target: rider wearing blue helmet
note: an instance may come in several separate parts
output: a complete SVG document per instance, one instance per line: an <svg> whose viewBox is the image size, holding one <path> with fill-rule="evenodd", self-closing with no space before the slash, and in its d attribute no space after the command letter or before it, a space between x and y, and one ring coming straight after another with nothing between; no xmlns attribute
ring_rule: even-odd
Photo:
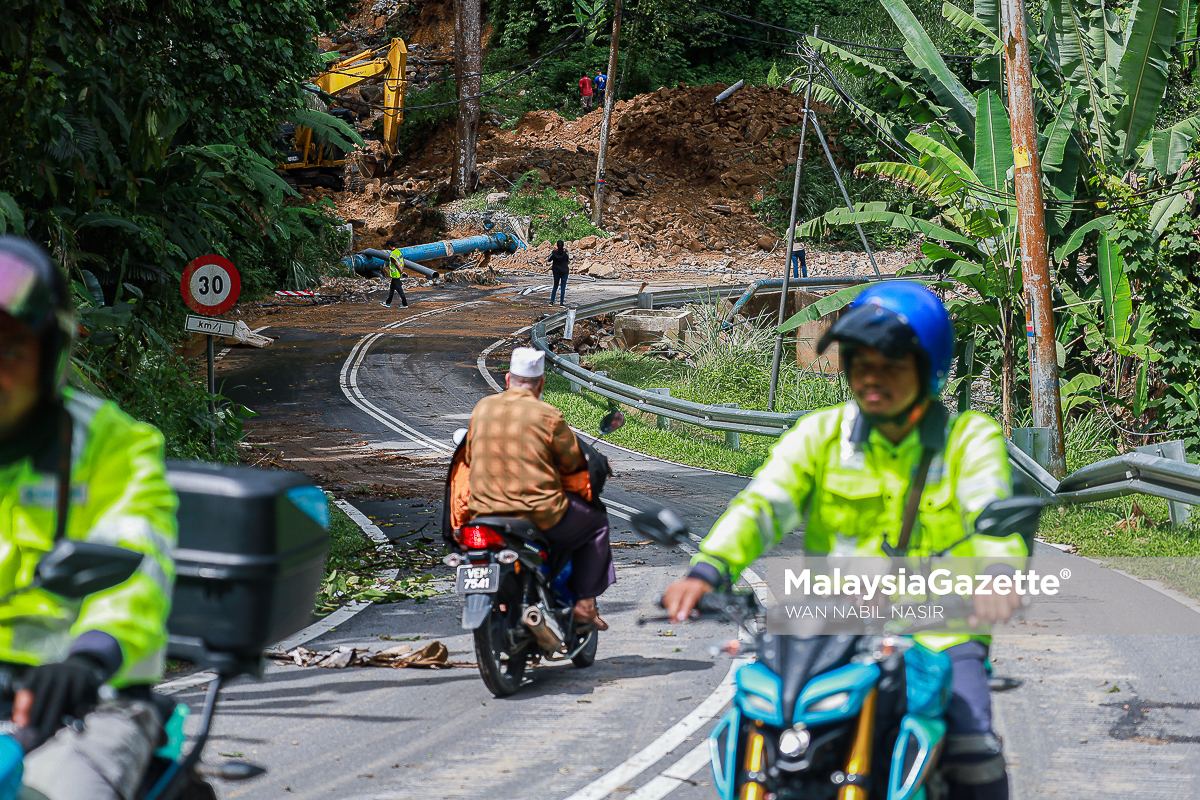
<svg viewBox="0 0 1200 800"><path fill-rule="evenodd" d="M973 535L975 518L990 502L1011 496L1011 478L1002 431L993 420L973 412L950 414L940 401L953 358L953 325L941 301L920 283L899 281L875 284L862 292L819 341L820 352L836 341L853 401L804 416L772 449L769 458L729 506L700 547L687 577L670 585L663 600L673 620L685 620L702 594L727 587L761 554L803 523L805 552L815 555L927 554L948 549L955 556L1020 557L1027 553L1021 537L992 538ZM1009 794L1000 740L992 733L989 689L984 665L989 637L940 635L920 637L923 646L948 652L954 669L946 753L952 800L1003 800ZM1006 621L1020 601L1017 594L974 596L976 618L985 622Z"/></svg>

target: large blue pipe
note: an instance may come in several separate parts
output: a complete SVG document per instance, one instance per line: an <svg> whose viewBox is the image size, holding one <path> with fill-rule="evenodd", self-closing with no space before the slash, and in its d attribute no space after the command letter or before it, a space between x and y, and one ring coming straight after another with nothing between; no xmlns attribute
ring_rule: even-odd
<svg viewBox="0 0 1200 800"><path fill-rule="evenodd" d="M400 253L403 258L418 262L464 254L477 251L505 250L511 252L524 247L518 240L510 234L499 232L400 248Z"/></svg>
<svg viewBox="0 0 1200 800"><path fill-rule="evenodd" d="M407 267L435 279L439 276L435 271L416 262L432 259L437 259L479 251L505 250L511 252L524 246L517 238L505 233L493 233L482 235L399 248L399 254ZM376 277L387 274L390 253L381 250L365 249L358 254L342 260L348 269L364 277Z"/></svg>

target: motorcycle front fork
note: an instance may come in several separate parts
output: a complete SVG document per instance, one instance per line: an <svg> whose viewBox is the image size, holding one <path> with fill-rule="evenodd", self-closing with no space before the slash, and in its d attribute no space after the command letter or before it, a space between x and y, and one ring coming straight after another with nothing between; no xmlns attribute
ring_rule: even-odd
<svg viewBox="0 0 1200 800"><path fill-rule="evenodd" d="M869 776L875 727L877 690L873 688L865 698L858 719L853 742L844 771L834 774L835 783L841 783L837 800L868 800L864 781ZM742 787L738 800L765 800L765 738L759 729L760 725L756 720L748 738L743 759L743 768L747 776L747 781Z"/></svg>

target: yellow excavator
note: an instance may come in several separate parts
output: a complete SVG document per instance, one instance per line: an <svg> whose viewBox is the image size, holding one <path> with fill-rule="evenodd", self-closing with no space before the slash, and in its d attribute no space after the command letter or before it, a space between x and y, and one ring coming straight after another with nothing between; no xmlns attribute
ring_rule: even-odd
<svg viewBox="0 0 1200 800"><path fill-rule="evenodd" d="M395 155L399 127L403 120L403 110L407 54L407 47L402 39L394 37L389 45L362 53L338 63L315 79L314 84L331 97L383 76L383 149L388 156ZM279 168L299 182L306 178L322 184L337 179L333 173L346 164L345 153L340 149L319 139L311 128L303 125L281 125L283 160ZM347 122L353 122L353 111L335 108L326 112Z"/></svg>

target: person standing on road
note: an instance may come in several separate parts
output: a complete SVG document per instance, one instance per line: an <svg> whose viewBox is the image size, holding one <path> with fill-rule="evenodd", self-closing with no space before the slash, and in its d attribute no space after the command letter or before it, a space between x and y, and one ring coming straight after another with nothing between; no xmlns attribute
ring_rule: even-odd
<svg viewBox="0 0 1200 800"><path fill-rule="evenodd" d="M841 554L870 557L892 552L919 555L950 549L953 556L1013 559L1029 555L1019 533L1000 538L973 534L975 519L989 503L1012 495L1010 466L1001 429L993 420L972 411L951 415L938 400L948 377L953 351L953 327L945 307L929 290L914 282L890 282L865 289L819 341L819 352L837 340L853 401L807 415L772 448L769 459L731 503L699 548L687 577L668 586L663 602L672 621L686 620L701 596L715 588L727 589L755 559L806 520L804 550L813 555ZM1001 742L993 731L986 661L990 640L989 636L928 634L915 637L919 645L948 654L953 671L945 757L951 800L1004 800L1010 795ZM974 595L975 621L1006 622L1021 600L1015 593Z"/></svg>
<svg viewBox="0 0 1200 800"><path fill-rule="evenodd" d="M483 516L517 516L528 520L542 530L551 547L571 552L570 589L579 599L574 607L575 624L605 630L609 627L600 617L594 600L616 581L609 536L609 520L602 504L593 505L578 494L564 490L561 476L585 469L589 465L574 432L568 426L558 408L542 401L545 352L522 346L513 350L506 379L507 391L480 399L471 414L463 460L469 468L469 511L472 518Z"/></svg>
<svg viewBox="0 0 1200 800"><path fill-rule="evenodd" d="M559 240L555 249L553 249L547 259L551 264L551 272L553 279L553 283L550 301L550 305L555 305L554 300L556 292L559 292L560 304L565 307L565 291L569 273L569 265L570 257L564 246L564 242Z"/></svg>
<svg viewBox="0 0 1200 800"><path fill-rule="evenodd" d="M117 800L134 797L161 737L163 720L150 691L163 674L174 572L177 498L166 478L163 435L152 426L132 419L113 403L64 388L76 324L68 281L38 246L17 237L0 237L0 509L0 606L0 704L10 708L15 737L26 751L22 795L48 800ZM143 555L138 571L124 583L74 602L40 590L12 594L29 587L38 560L63 540L114 545Z"/></svg>
<svg viewBox="0 0 1200 800"><path fill-rule="evenodd" d="M386 301L379 303L385 307L390 308L394 296L398 291L403 308L408 306L402 283L403 275L401 268L402 258L399 250L393 250L389 262L389 266L390 288L388 297Z"/></svg>
<svg viewBox="0 0 1200 800"><path fill-rule="evenodd" d="M585 71L579 82L579 86L581 97L581 103L583 108L590 111L592 107L593 93L593 83L588 75Z"/></svg>
<svg viewBox="0 0 1200 800"><path fill-rule="evenodd" d="M607 80L607 76L599 70L593 81L597 106L603 106Z"/></svg>

